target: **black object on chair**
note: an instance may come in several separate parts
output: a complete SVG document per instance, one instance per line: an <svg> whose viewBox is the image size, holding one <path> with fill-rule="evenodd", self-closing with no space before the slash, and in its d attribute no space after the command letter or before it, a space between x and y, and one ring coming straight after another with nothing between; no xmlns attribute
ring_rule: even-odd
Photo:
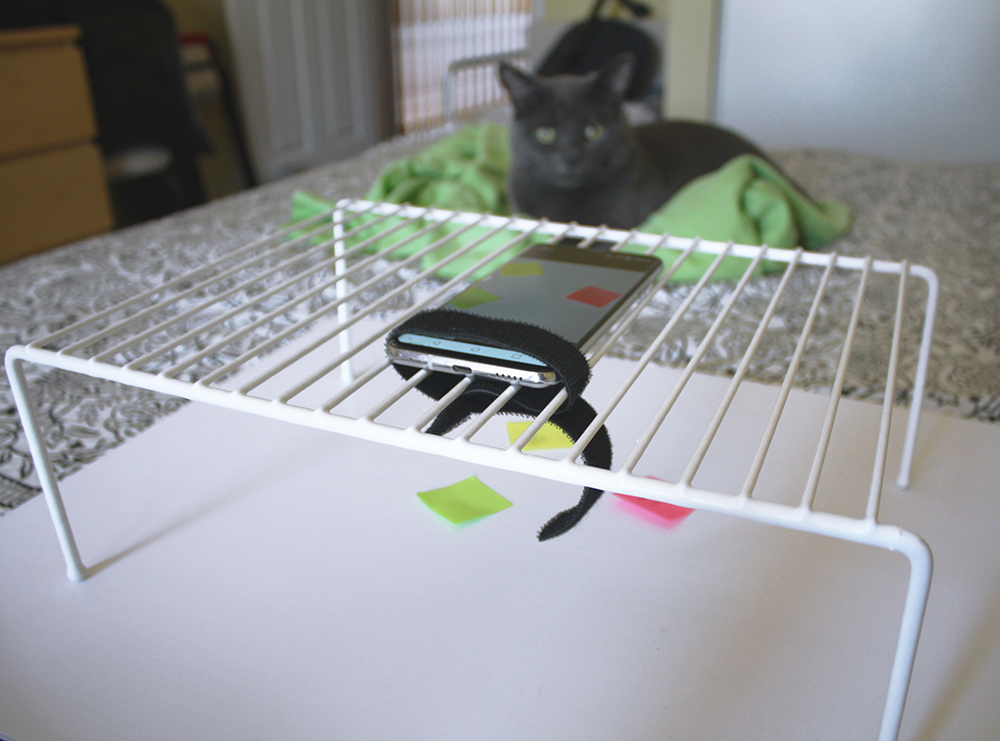
<svg viewBox="0 0 1000 741"><path fill-rule="evenodd" d="M120 226L204 203L206 199L195 157L213 149L192 107L185 85L174 18L168 8L157 0L75 0L66 5L66 20L82 27L81 44L87 61L99 131L99 140L107 162L112 196Z"/></svg>
<svg viewBox="0 0 1000 741"><path fill-rule="evenodd" d="M633 101L645 98L654 92L653 85L657 78L661 56L657 42L643 29L632 23L600 17L601 10L607 0L597 0L588 18L570 27L548 52L536 69L537 74L544 77L566 74L582 75L603 67L605 63L624 52L629 52L635 57L632 78L625 95L626 100ZM627 8L635 17L640 18L649 14L649 7L633 0L616 0Z"/></svg>

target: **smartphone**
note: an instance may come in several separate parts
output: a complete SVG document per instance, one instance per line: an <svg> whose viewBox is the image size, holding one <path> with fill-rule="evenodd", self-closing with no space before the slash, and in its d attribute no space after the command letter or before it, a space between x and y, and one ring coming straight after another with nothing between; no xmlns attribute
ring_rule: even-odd
<svg viewBox="0 0 1000 741"><path fill-rule="evenodd" d="M445 307L494 318L524 321L543 327L571 341L586 355L653 281L664 265L658 258L596 249L581 249L568 242L536 245L489 274L452 299ZM488 344L452 341L416 333L404 333L387 343L387 355L393 363L452 373L518 381L528 387L544 387L558 382L555 372L543 362L531 356Z"/></svg>

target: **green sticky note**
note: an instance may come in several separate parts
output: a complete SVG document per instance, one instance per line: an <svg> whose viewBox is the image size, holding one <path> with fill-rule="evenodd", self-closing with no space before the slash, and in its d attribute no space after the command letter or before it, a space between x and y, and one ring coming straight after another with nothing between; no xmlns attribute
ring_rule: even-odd
<svg viewBox="0 0 1000 741"><path fill-rule="evenodd" d="M433 511L454 524L460 524L497 513L511 506L511 503L484 484L475 475L449 486L438 489L418 493L419 499Z"/></svg>
<svg viewBox="0 0 1000 741"><path fill-rule="evenodd" d="M471 286L456 297L450 303L460 309L471 309L476 307L499 299L499 297L481 288L475 286Z"/></svg>
<svg viewBox="0 0 1000 741"><path fill-rule="evenodd" d="M516 277L542 275L544 272L541 264L536 261L528 261L520 262L516 261L504 264L500 269L500 275L503 277Z"/></svg>
<svg viewBox="0 0 1000 741"><path fill-rule="evenodd" d="M552 423L546 422L522 450L526 451L558 449L567 449L572 447L573 441L566 433ZM508 422L507 427L508 436L512 445L531 425L530 421L522 422Z"/></svg>

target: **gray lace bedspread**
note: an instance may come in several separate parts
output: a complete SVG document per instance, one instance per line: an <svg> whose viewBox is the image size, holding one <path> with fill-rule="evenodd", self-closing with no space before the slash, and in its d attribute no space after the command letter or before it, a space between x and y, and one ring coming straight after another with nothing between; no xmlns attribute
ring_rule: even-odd
<svg viewBox="0 0 1000 741"><path fill-rule="evenodd" d="M857 154L795 150L772 155L814 197L844 201L856 211L852 233L832 246L842 254L901 260L927 265L939 274L941 292L927 390L932 405L984 421L1000 420L1000 165L962 165L891 161ZM350 160L324 167L155 222L105 235L0 267L0 349L35 340L77 319L139 292L268 231L287 220L290 194L300 188L331 199L362 196L386 163L415 152L443 133L437 130L390 141ZM183 400L29 364L26 368L57 476L66 476L183 405ZM0 381L0 515L39 493L38 483L5 375ZM857 398L880 398L884 369L882 352L862 343L853 353L846 393ZM781 368L795 340L790 335L787 343L776 341L761 349L753 376L769 382L769 367ZM747 344L733 341L716 347L698 368L710 372L729 372L740 361L725 349ZM807 388L830 388L833 364L821 363L802 371L796 381ZM661 362L685 361L690 351L681 334L663 349ZM635 354L646 340L641 323L621 344L621 355ZM657 311L668 311L683 298L685 286L658 296ZM878 302L863 322L878 336L881 318ZM833 328L827 337L819 326L818 341L836 344L841 338ZM907 401L910 379L902 378L898 397ZM737 320L731 332L753 333L755 321L742 328ZM710 289L703 300L711 304L723 295ZM762 297L768 294L767 277L756 283ZM910 334L919 333L919 320L907 319ZM916 343L911 335L903 352L915 352ZM756 300L753 283L745 300Z"/></svg>

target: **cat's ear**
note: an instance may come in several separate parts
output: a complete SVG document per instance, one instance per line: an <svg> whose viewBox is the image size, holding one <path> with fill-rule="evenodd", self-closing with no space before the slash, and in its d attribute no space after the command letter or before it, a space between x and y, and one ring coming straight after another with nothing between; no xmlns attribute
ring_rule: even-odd
<svg viewBox="0 0 1000 741"><path fill-rule="evenodd" d="M505 62L501 62L499 66L499 73L500 81L507 90L510 96L512 104L516 110L522 110L528 107L536 100L539 87L534 77Z"/></svg>
<svg viewBox="0 0 1000 741"><path fill-rule="evenodd" d="M635 61L635 56L627 51L609 60L600 70L598 76L598 84L620 99L624 98L625 93L628 89L631 82Z"/></svg>

